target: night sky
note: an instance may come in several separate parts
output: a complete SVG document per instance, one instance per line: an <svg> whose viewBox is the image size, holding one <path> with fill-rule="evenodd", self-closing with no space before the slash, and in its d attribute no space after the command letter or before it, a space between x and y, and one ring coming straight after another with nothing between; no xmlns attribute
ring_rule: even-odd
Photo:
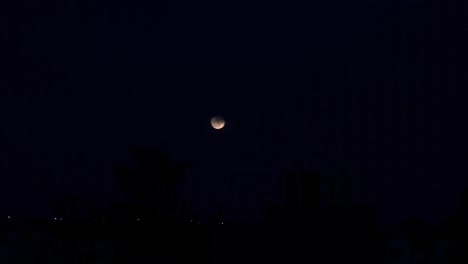
<svg viewBox="0 0 468 264"><path fill-rule="evenodd" d="M120 195L112 174L116 162L129 160L128 148L132 146L158 147L167 151L175 161L191 161L194 165L183 184L184 196L183 203L202 217L221 207L227 219L248 221L259 218L266 206L282 203L284 189L281 176L285 170L301 165L312 170L320 170L324 177L341 174L340 182L349 187L343 194L351 203L377 205L384 221L394 222L417 216L436 221L446 216L457 206L465 183L462 162L464 155L465 111L461 98L451 91L463 88L462 58L466 53L466 24L461 20L463 7L431 4L420 1L339 1L302 6L290 4L211 1L109 1L61 1L45 3L20 1L2 9L2 72L0 102L0 200L0 215L50 216L50 198L72 192L105 205ZM226 127L220 131L210 128L210 117L221 114L226 120Z"/></svg>

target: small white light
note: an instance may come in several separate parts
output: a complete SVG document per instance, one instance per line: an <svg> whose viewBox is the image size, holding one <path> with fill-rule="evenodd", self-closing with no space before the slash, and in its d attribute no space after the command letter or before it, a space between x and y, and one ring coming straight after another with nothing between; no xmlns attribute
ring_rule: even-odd
<svg viewBox="0 0 468 264"><path fill-rule="evenodd" d="M222 225L225 223L221 222Z"/></svg>
<svg viewBox="0 0 468 264"><path fill-rule="evenodd" d="M63 220L63 218L60 218L60 220Z"/></svg>
<svg viewBox="0 0 468 264"><path fill-rule="evenodd" d="M57 220L57 218L54 218L54 220Z"/></svg>
<svg viewBox="0 0 468 264"><path fill-rule="evenodd" d="M137 219L137 221L140 221L140 219Z"/></svg>
<svg viewBox="0 0 468 264"><path fill-rule="evenodd" d="M12 217L8 216L8 220L9 219Z"/></svg>

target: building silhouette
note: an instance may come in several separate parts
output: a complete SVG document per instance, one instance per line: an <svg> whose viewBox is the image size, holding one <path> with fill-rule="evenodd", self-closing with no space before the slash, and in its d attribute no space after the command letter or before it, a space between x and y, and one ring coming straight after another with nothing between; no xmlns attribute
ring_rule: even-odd
<svg viewBox="0 0 468 264"><path fill-rule="evenodd" d="M303 169L290 171L286 176L286 191L285 196L286 207L289 213L296 216L301 215L305 213L310 213L310 211L319 208L320 204L320 178L318 173L304 170Z"/></svg>

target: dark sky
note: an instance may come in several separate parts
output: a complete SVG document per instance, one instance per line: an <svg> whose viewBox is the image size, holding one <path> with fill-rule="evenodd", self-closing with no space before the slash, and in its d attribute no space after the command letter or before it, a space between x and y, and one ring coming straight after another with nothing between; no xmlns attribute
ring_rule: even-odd
<svg viewBox="0 0 468 264"><path fill-rule="evenodd" d="M127 159L127 148L134 145L163 147L176 160L190 160L196 165L190 172L185 184L186 202L205 215L214 208L223 207L227 218L250 219L257 217L265 205L280 202L282 198L281 171L299 163L331 175L337 170L347 171L342 182L357 192L348 199L378 205L385 221L396 221L413 216L422 216L434 220L456 207L464 182L461 167L464 126L460 125L465 110L456 103L449 103L452 90L462 87L461 58L466 52L461 34L465 33L459 7L424 3L420 0L400 3L394 1L317 3L310 6L276 3L165 1L115 1L60 1L41 4L30 1L21 1L2 9L2 38L7 45L2 54L1 110L1 165L0 210L6 214L48 215L49 198L73 191L85 197L94 197L104 203L117 195L111 172L116 162ZM218 131L211 129L208 119L215 114L223 115L227 122L225 129Z"/></svg>

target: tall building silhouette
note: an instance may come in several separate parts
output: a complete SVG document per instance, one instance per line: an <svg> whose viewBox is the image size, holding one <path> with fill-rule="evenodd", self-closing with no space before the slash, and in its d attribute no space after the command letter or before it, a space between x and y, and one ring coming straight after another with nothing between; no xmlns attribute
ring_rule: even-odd
<svg viewBox="0 0 468 264"><path fill-rule="evenodd" d="M320 179L319 174L315 172L311 172L303 170L295 170L289 172L286 176L286 205L289 211L296 212L306 210L310 210L319 207L320 199Z"/></svg>

